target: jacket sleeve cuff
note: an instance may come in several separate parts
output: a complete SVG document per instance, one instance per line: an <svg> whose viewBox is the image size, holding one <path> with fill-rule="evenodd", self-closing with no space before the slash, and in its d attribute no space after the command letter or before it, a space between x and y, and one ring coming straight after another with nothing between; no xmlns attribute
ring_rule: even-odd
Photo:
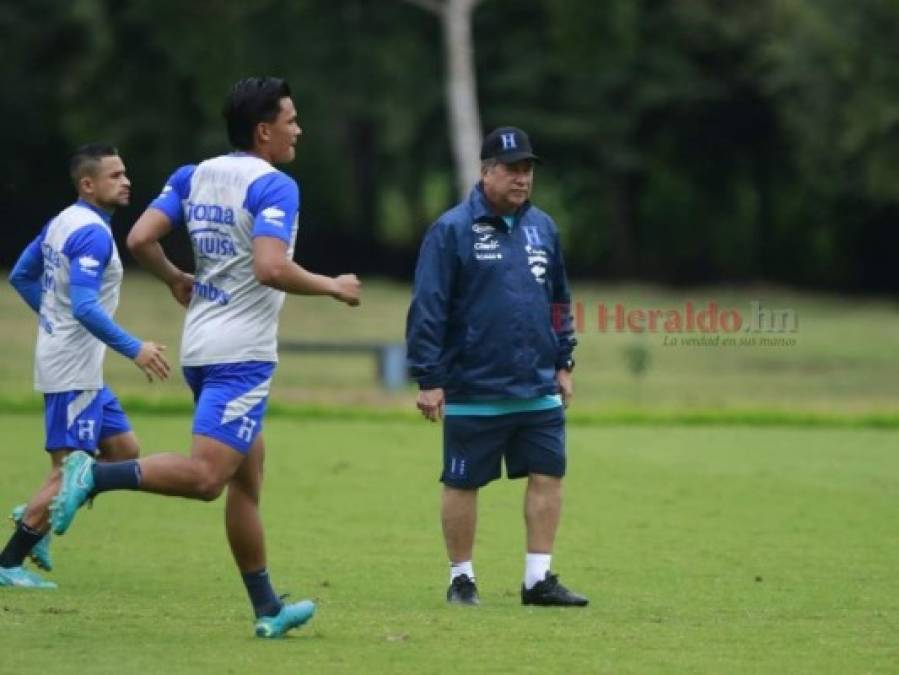
<svg viewBox="0 0 899 675"><path fill-rule="evenodd" d="M568 363L573 357L573 349L566 349L558 354L555 364L556 370L560 370L566 367Z"/></svg>
<svg viewBox="0 0 899 675"><path fill-rule="evenodd" d="M424 376L417 378L418 385L420 390L424 390L440 388L444 387L444 380L442 375L434 374Z"/></svg>

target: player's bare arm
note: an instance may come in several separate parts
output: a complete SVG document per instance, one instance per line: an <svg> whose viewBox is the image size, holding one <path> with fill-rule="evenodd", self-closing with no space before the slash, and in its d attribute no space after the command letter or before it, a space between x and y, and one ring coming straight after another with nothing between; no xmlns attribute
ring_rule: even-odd
<svg viewBox="0 0 899 675"><path fill-rule="evenodd" d="M350 306L360 305L361 283L355 274L347 274L331 277L310 272L287 257L287 244L281 240L274 237L260 236L253 240L253 269L256 279L262 284L291 294L308 295L327 295Z"/></svg>
<svg viewBox="0 0 899 675"><path fill-rule="evenodd" d="M161 211L152 207L145 210L132 228L127 239L127 247L139 264L168 285L173 296L178 303L185 307L189 305L193 284L193 276L181 270L168 259L159 241L171 231L172 225L167 215Z"/></svg>

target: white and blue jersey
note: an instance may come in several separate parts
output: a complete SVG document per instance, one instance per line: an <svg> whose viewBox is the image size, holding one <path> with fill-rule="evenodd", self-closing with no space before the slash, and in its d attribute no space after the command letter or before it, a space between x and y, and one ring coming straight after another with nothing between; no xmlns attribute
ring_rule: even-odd
<svg viewBox="0 0 899 675"><path fill-rule="evenodd" d="M110 215L80 200L50 221L34 241L28 246L11 274L11 281L39 314L39 321L35 363L35 388L48 394L78 390L100 390L103 386L102 366L107 342L133 359L139 350L140 343L113 324L110 318L117 308L123 270L109 225ZM28 295L27 287L35 288L40 283L40 301Z"/></svg>
<svg viewBox="0 0 899 675"><path fill-rule="evenodd" d="M195 281L182 337L181 362L196 403L193 432L219 440L242 453L247 453L261 429L277 355L278 318L286 294L258 283L253 268L253 238L260 236L274 237L286 242L286 259L293 258L300 202L299 189L295 181L258 157L238 152L179 168L168 180L161 194L149 205L165 213L174 227L185 227L191 239L195 262Z"/></svg>
<svg viewBox="0 0 899 675"><path fill-rule="evenodd" d="M150 205L166 214L174 227L185 227L191 239L195 262L195 282L182 336L181 359L182 366L199 366L258 361L277 362L277 338L278 320L285 293L258 283L253 270L253 239L258 236L277 237L287 244L286 258L293 258L300 202L299 189L295 181L262 159L243 153L233 153L179 168L168 180L161 194Z"/></svg>
<svg viewBox="0 0 899 675"><path fill-rule="evenodd" d="M92 453L103 438L129 431L130 425L115 396L103 383L102 365L107 344L129 358L135 358L142 344L114 323L111 317L117 308L122 277L122 266L109 225L111 215L80 199L51 220L22 253L10 275L10 282L39 317L35 364L35 388L45 394L46 449L51 450L78 448Z"/></svg>

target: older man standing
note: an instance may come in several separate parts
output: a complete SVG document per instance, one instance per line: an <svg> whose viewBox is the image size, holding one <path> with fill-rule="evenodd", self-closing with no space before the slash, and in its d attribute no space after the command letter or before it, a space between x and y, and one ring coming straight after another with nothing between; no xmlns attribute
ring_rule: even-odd
<svg viewBox="0 0 899 675"><path fill-rule="evenodd" d="M562 479L566 469L564 409L571 400L574 338L569 309L570 297L557 228L550 217L530 203L536 157L526 132L514 127L500 127L486 136L481 149L481 181L465 200L441 216L425 235L416 269L414 291L407 322L407 346L410 369L420 388L417 406L429 421L444 420L442 523L451 569L447 600L452 603L480 604L472 562L479 488L500 477L503 457L508 478L528 478L525 499L527 550L521 596L524 605L585 606L589 600L565 588L550 570L552 550L560 516Z"/></svg>

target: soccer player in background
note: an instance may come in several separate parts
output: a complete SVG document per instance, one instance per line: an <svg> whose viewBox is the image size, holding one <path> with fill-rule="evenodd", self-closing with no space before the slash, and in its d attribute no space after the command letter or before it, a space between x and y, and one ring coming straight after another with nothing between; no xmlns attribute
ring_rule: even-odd
<svg viewBox="0 0 899 675"><path fill-rule="evenodd" d="M22 566L28 555L40 567L49 571L52 567L49 551L49 504L59 486L61 465L65 456L77 449L82 456L97 454L102 461L133 459L139 455L138 441L114 393L104 385L102 365L107 345L133 361L149 378L167 378L170 368L162 352L166 348L149 341L142 342L127 333L111 319L118 304L123 271L110 226L113 210L130 202L130 183L122 160L114 146L93 143L79 148L71 160L70 171L79 199L54 217L27 247L10 273L10 282L39 317L35 362L35 389L44 393L45 409L46 449L50 454L51 472L27 505L16 507L12 515L16 530L0 554L0 585L51 589L57 586Z"/></svg>
<svg viewBox="0 0 899 675"><path fill-rule="evenodd" d="M116 465L100 465L80 453L64 464L62 486L51 510L54 532L64 533L81 504L92 495L111 490L129 489L212 501L227 487L225 511L227 537L256 615L255 633L260 637L278 637L309 620L316 609L311 600L285 605L274 591L268 575L263 528L258 510L264 453L263 418L277 358L277 325L285 293L329 296L352 307L359 304L360 282L352 273L332 278L310 273L292 260L298 222L299 190L295 181L272 166L292 161L301 131L288 85L281 78L247 78L235 84L227 97L224 111L229 139L236 151L175 170L158 197L139 218L128 237L128 247L139 262L168 285L178 300L191 296L182 339L181 364L196 401L190 457L174 454L157 454ZM196 269L194 279L180 270L168 259L158 241L175 228L186 230L193 246Z"/></svg>

